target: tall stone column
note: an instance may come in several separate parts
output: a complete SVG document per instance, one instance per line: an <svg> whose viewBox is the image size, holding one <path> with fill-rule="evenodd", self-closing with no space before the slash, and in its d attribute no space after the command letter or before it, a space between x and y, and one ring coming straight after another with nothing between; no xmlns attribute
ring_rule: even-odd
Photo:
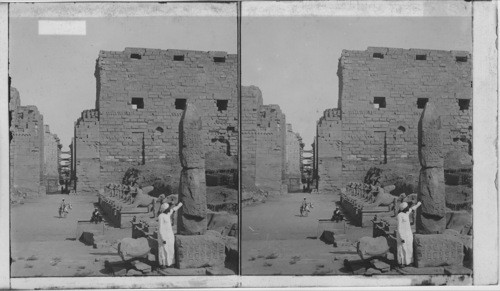
<svg viewBox="0 0 500 291"><path fill-rule="evenodd" d="M418 129L418 140L419 158L421 166L418 191L418 197L422 204L418 212L416 230L418 234L435 234L444 233L446 226L444 169L443 168L444 159L442 147L443 143L441 133L441 119L433 103L427 102L419 122Z"/></svg>
<svg viewBox="0 0 500 291"><path fill-rule="evenodd" d="M179 187L179 201L184 204L179 210L178 226L177 230L180 235L197 235L204 234L207 228L207 210L206 191L205 168L205 155L203 145L203 140L201 135L202 123L201 116L194 105L188 103L183 113L179 127L179 135L180 157L182 168Z"/></svg>

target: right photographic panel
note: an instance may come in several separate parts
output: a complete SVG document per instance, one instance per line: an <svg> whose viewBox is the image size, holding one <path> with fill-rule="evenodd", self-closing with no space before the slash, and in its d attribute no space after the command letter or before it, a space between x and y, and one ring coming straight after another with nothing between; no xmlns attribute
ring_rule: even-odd
<svg viewBox="0 0 500 291"><path fill-rule="evenodd" d="M242 3L241 46L242 113L241 118L242 207L241 222L241 274L247 275L461 275L456 284L471 284L473 271L472 240L473 159L472 124L473 101L472 4L467 2L443 5L411 1L400 9L391 9L390 3L342 2L312 2Z"/></svg>

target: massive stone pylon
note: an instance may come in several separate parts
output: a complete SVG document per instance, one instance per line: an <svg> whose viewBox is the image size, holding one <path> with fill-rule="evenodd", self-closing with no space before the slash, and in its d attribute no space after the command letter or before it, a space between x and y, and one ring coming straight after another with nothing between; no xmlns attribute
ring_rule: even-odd
<svg viewBox="0 0 500 291"><path fill-rule="evenodd" d="M197 235L204 234L207 228L207 210L206 191L205 168L205 156L201 132L202 126L201 114L198 114L196 107L192 104L188 103L183 113L179 127L179 135L180 157L182 168L179 187L179 200L184 205L180 208L177 229L178 233L182 235Z"/></svg>
<svg viewBox="0 0 500 291"><path fill-rule="evenodd" d="M418 191L418 199L422 201L422 205L418 211L416 230L418 234L436 234L443 233L446 227L445 194L444 174L443 165L444 161L443 148L443 143L441 133L441 120L434 104L428 101L419 121L418 130L418 142L419 158L421 166Z"/></svg>

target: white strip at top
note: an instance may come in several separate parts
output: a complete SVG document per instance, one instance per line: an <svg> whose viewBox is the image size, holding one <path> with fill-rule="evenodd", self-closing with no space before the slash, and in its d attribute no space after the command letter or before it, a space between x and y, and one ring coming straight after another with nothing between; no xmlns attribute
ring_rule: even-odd
<svg viewBox="0 0 500 291"><path fill-rule="evenodd" d="M62 21L54 20L38 20L38 35L79 35L81 36L86 35L86 20L66 20Z"/></svg>

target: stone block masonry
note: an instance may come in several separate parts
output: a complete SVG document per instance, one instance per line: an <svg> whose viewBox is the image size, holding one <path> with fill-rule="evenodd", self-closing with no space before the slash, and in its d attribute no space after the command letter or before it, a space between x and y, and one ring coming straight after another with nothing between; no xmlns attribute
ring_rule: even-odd
<svg viewBox="0 0 500 291"><path fill-rule="evenodd" d="M472 152L472 55L465 51L444 51L434 50L370 47L364 51L343 50L338 66L339 88L339 102L341 137L341 176L334 170L329 174L327 170L322 174L318 164L319 183L325 182L324 189L329 189L335 186L340 187L350 181L361 181L370 167L382 164L402 164L413 165L415 173L419 172L417 124L427 101L433 102L441 116L443 140L443 147L448 151ZM322 119L318 124L318 156L329 155L320 149L327 147L331 140L321 140L320 135L325 136L325 123ZM332 126L328 133L332 135L339 135L338 126ZM333 164L327 169L335 168Z"/></svg>
<svg viewBox="0 0 500 291"><path fill-rule="evenodd" d="M99 146L100 142L99 125L99 115L97 110L86 110L82 112L81 117L75 122L74 152L77 153L74 167L78 178L76 182L76 190L80 193L95 193L100 189L98 189L100 173L100 165Z"/></svg>
<svg viewBox="0 0 500 291"><path fill-rule="evenodd" d="M59 167L60 159L60 152L61 148L60 141L57 135L50 132L50 128L49 125L44 125L44 179L46 183L46 189L47 193L54 193L59 191L60 165Z"/></svg>
<svg viewBox="0 0 500 291"><path fill-rule="evenodd" d="M286 141L286 170L288 189L289 192L296 192L302 190L301 185L301 170L300 166L301 162L301 147L302 139L298 133L293 132L292 124L287 124Z"/></svg>
<svg viewBox="0 0 500 291"><path fill-rule="evenodd" d="M341 148L342 140L341 111L338 109L326 109L317 124L317 130L315 144L315 161L314 163L316 168L318 180L318 191L323 192L327 192L335 190L335 188L339 186L338 182L339 178L342 174L342 155Z"/></svg>
<svg viewBox="0 0 500 291"><path fill-rule="evenodd" d="M127 48L123 51L101 51L96 65L97 97L96 104L97 124L93 125L96 135L79 132L75 125L75 141L97 147L88 151L89 155L82 154L76 144L76 175L81 187L89 189L99 189L104 181L119 181L128 168L160 161L165 167L161 174L176 182L171 188L177 190L181 167L178 156L179 146L179 122L186 103L190 102L196 106L201 114L202 122L202 133L206 154L217 152L236 157L238 149L238 127L237 60L236 55L219 52L209 52L182 50L167 50L136 48ZM90 176L90 170L82 170L85 159L89 169L99 166L98 177ZM98 143L90 138L96 136ZM83 118L83 127L87 119ZM78 166L79 161L81 166L79 171Z"/></svg>
<svg viewBox="0 0 500 291"><path fill-rule="evenodd" d="M45 194L44 163L44 135L45 133L43 121L43 117L39 112L36 106L21 106L19 93L15 88L10 87L9 113L10 117L10 142L9 146L10 156L10 180L11 190L16 188L29 195Z"/></svg>

